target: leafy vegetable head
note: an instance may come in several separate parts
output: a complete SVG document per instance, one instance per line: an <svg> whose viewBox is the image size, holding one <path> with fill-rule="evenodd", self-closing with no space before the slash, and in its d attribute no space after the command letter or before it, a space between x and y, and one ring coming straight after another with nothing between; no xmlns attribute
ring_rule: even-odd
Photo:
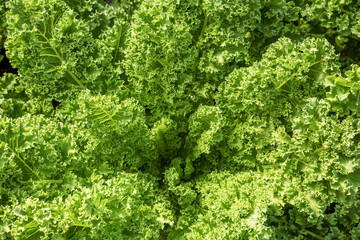
<svg viewBox="0 0 360 240"><path fill-rule="evenodd" d="M214 0L129 0L125 1L69 0L7 0L0 3L0 48L5 47L7 57L16 71L0 69L0 239L272 239L359 239L360 140L359 123L359 14L357 1Z"/></svg>

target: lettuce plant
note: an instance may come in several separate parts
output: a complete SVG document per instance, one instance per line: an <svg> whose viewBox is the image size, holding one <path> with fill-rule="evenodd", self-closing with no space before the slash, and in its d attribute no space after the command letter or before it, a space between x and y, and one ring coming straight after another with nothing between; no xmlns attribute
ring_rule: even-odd
<svg viewBox="0 0 360 240"><path fill-rule="evenodd" d="M4 41L6 56L17 73L4 72L0 77L0 239L358 239L360 235L360 114L359 22L358 1L222 0L129 0L125 1L77 0L7 0L0 3L0 36Z"/></svg>

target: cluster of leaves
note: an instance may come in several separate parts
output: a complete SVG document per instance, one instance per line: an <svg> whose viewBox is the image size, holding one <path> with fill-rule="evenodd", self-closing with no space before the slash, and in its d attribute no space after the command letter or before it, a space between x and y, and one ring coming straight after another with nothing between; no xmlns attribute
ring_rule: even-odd
<svg viewBox="0 0 360 240"><path fill-rule="evenodd" d="M300 1L301 15L304 18L305 22L304 26L310 34L311 36L326 37L341 54L341 61L344 68L345 68L351 63L358 63L360 59L359 56L360 24L360 15L358 10L360 6L360 2L355 0L333 1L310 0L312 1Z"/></svg>
<svg viewBox="0 0 360 240"><path fill-rule="evenodd" d="M19 74L5 73L0 79L0 239L358 239L360 235L360 117L359 113L360 85L359 57L353 49L360 45L358 1L215 0L133 0L123 1L75 0L8 0L1 3L0 13L6 13L6 19L0 19L0 30L6 26L6 54Z"/></svg>
<svg viewBox="0 0 360 240"><path fill-rule="evenodd" d="M344 44L349 41L349 38L354 38L359 39L360 35L360 15L357 10L360 6L359 2L354 0L334 1L326 1L313 0L309 1L304 1L309 3L306 3L302 8L301 13L306 19L310 28L321 28L324 34L335 38L335 40L337 47L344 47Z"/></svg>

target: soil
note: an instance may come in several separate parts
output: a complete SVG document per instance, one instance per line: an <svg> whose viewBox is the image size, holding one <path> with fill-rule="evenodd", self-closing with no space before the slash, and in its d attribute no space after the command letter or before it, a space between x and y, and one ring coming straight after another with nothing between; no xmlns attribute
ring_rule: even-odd
<svg viewBox="0 0 360 240"><path fill-rule="evenodd" d="M4 56L4 58L0 63L0 76L1 78L4 74L5 73L9 73L18 74L17 69L13 68L10 63L8 58L7 58L5 53L5 49L1 49L0 54Z"/></svg>

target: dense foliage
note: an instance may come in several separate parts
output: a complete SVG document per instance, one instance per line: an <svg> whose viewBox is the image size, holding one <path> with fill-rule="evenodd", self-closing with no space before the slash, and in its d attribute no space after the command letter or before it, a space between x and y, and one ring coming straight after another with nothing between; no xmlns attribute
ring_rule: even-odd
<svg viewBox="0 0 360 240"><path fill-rule="evenodd" d="M0 54L0 62L9 59L14 71L0 71L0 239L309 239L360 239L360 2L356 0L181 0L107 0L0 0L0 48L5 48L6 57Z"/></svg>

